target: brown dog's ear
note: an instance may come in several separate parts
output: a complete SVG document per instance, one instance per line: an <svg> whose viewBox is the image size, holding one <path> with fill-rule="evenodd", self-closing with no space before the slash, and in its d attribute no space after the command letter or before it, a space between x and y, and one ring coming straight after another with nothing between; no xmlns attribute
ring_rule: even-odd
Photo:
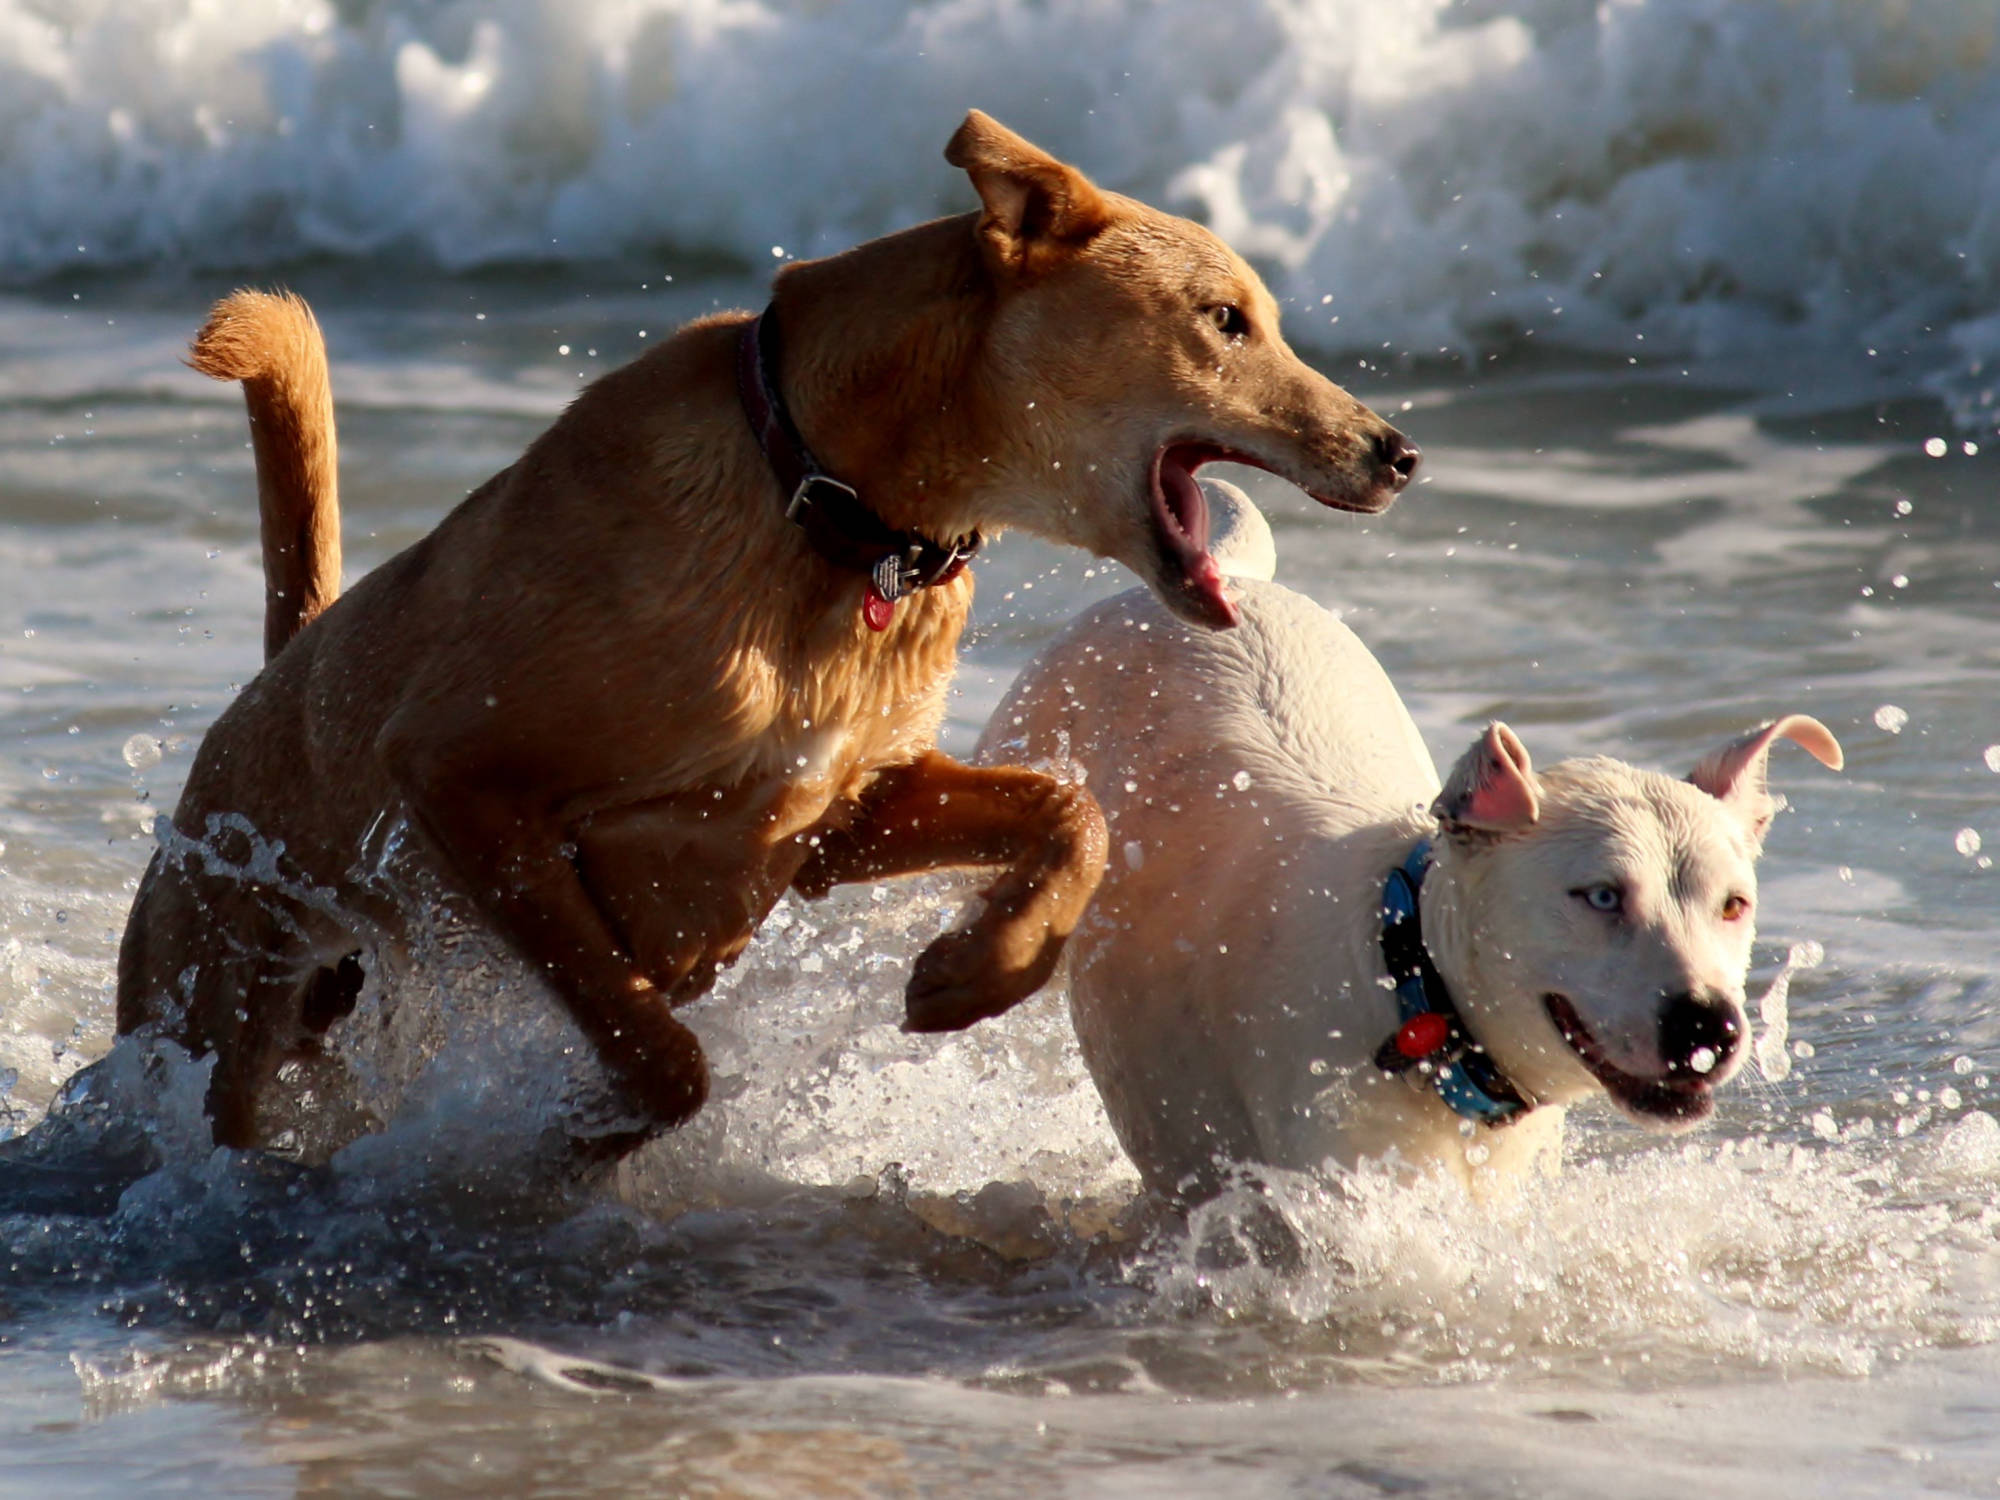
<svg viewBox="0 0 2000 1500"><path fill-rule="evenodd" d="M1497 720L1489 725L1483 737L1458 761L1431 810L1446 825L1492 833L1514 832L1533 825L1539 818L1539 795L1528 753L1512 729Z"/></svg>
<svg viewBox="0 0 2000 1500"><path fill-rule="evenodd" d="M945 160L967 172L985 207L977 230L988 257L997 268L1016 274L1033 274L1042 255L1089 240L1108 221L1109 211L1098 189L1081 172L1051 156L978 110L971 110L946 147Z"/></svg>
<svg viewBox="0 0 2000 1500"><path fill-rule="evenodd" d="M1844 763L1842 750L1832 733L1816 719L1795 713L1758 728L1706 756L1696 766L1687 780L1722 801L1742 816L1760 845L1777 808L1767 789L1767 765L1770 749L1778 739L1788 739L1802 746L1830 769L1840 770Z"/></svg>

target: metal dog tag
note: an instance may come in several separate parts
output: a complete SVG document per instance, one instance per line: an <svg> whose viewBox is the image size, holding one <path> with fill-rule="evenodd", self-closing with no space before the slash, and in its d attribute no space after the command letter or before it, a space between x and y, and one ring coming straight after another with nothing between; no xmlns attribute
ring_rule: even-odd
<svg viewBox="0 0 2000 1500"><path fill-rule="evenodd" d="M908 592L906 564L895 553L883 555L871 570L871 580L874 592L886 602L892 605Z"/></svg>

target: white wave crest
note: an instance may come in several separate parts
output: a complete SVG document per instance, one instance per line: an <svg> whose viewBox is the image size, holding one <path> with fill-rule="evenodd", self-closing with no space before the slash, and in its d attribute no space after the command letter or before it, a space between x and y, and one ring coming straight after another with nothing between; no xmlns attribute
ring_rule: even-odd
<svg viewBox="0 0 2000 1500"><path fill-rule="evenodd" d="M444 265L705 253L751 263L826 251L970 201L938 150L966 105L985 107L1115 186L1198 214L1262 263L1297 305L1295 335L1316 346L1463 351L1505 336L1702 357L1786 344L1921 365L1970 415L1993 403L1983 368L2000 349L1999 11L1983 0L1323 0L1070 0L842 0L275 0L249 7L211 0L0 0L0 277L33 279L71 266L159 262L246 267L299 256L414 254Z"/></svg>

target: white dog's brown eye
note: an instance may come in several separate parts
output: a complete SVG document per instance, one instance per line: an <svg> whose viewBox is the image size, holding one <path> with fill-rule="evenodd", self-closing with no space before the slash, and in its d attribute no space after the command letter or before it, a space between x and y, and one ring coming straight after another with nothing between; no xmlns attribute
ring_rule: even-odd
<svg viewBox="0 0 2000 1500"><path fill-rule="evenodd" d="M1240 308L1232 304L1218 304L1205 309L1206 316L1223 336L1233 339L1247 335L1249 328L1247 318Z"/></svg>
<svg viewBox="0 0 2000 1500"><path fill-rule="evenodd" d="M1616 885L1598 884L1571 892L1594 910L1605 913L1617 913L1623 909L1623 893Z"/></svg>
<svg viewBox="0 0 2000 1500"><path fill-rule="evenodd" d="M1725 921L1736 921L1746 915L1750 907L1749 899L1741 894L1732 894L1723 903L1721 914Z"/></svg>

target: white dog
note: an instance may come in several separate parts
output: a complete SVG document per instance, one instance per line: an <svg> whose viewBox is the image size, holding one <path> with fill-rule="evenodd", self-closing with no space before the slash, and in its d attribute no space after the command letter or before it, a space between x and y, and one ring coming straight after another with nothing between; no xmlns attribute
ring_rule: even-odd
<svg viewBox="0 0 2000 1500"><path fill-rule="evenodd" d="M1568 761L1536 774L1517 735L1494 722L1441 785L1417 729L1386 675L1358 639L1321 606L1268 581L1271 547L1262 519L1239 491L1203 481L1231 533L1214 550L1237 560L1239 628L1191 631L1139 589L1085 613L1022 674L984 733L981 758L1075 763L1110 820L1111 868L1071 949L1071 1010L1083 1053L1123 1144L1150 1185L1164 1192L1204 1196L1231 1162L1301 1169L1391 1155L1469 1177L1474 1164L1519 1170L1559 1142L1564 1105L1601 1091L1638 1122L1669 1130L1703 1119L1745 1053L1744 987L1754 931L1756 857L1775 808L1764 778L1771 744L1789 738L1837 770L1842 751L1815 719L1788 715L1708 755L1685 782L1602 757Z"/></svg>

